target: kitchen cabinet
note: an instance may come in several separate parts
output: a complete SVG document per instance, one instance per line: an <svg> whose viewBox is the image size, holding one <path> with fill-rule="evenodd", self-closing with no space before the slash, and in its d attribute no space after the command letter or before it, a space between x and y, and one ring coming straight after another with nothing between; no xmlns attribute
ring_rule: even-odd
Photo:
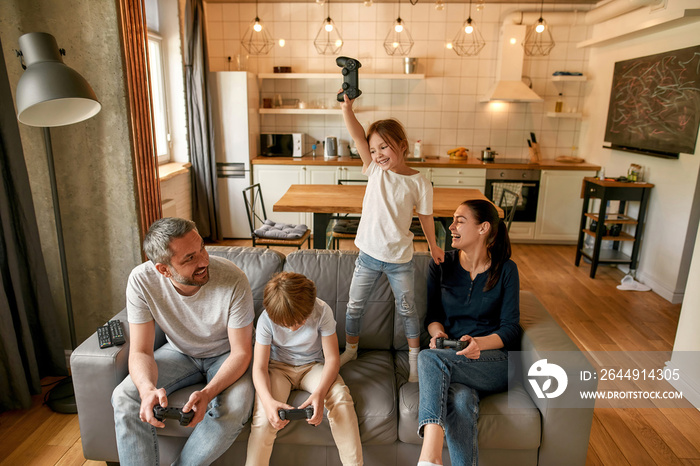
<svg viewBox="0 0 700 466"><path fill-rule="evenodd" d="M584 177L596 175L594 171L560 170L541 170L540 188L534 232L534 239L543 240L574 243L578 237L578 230L582 200L580 196L581 184Z"/></svg>
<svg viewBox="0 0 700 466"><path fill-rule="evenodd" d="M640 182L635 183L600 180L592 177L588 177L583 179L583 206L580 216L580 224L575 261L575 265L579 266L581 257L584 256L591 260L590 278L594 278L599 263L618 264L629 264L630 270L636 270L640 243L648 201L653 184ZM633 235L620 231L618 235L614 236L608 233L606 225L633 226L635 231ZM635 219L627 215L625 209L628 201L636 201L640 203L637 218ZM607 213L607 202L614 200L619 201L618 213ZM601 199L598 212L588 211L591 198ZM620 241L633 243L630 256L620 250ZM584 245L584 237L587 235L594 238L594 244L592 248ZM604 240L613 240L613 249L603 249L601 246ZM595 231L585 226L589 220L597 222Z"/></svg>
<svg viewBox="0 0 700 466"><path fill-rule="evenodd" d="M287 213L273 212L273 206L284 194L292 184L307 184L307 166L281 165L253 165L253 177L254 183L260 183L267 216L277 222L295 224L299 224L303 223L308 225L306 213Z"/></svg>
<svg viewBox="0 0 700 466"><path fill-rule="evenodd" d="M428 168L424 173L430 182L432 182L434 187L466 188L477 189L484 194L485 186L485 176L486 172L484 169L472 168Z"/></svg>

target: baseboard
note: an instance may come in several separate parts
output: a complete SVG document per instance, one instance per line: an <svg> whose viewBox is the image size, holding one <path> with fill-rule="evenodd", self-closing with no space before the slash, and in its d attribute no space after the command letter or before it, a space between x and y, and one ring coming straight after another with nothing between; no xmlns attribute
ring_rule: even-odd
<svg viewBox="0 0 700 466"><path fill-rule="evenodd" d="M686 374L685 379L673 380L669 380L669 382L675 389L683 394L683 398L690 402L695 407L700 411L700 380L686 380L692 377L687 375L689 371L688 368L681 367L672 360L666 362L665 366L673 371L675 368L682 374Z"/></svg>
<svg viewBox="0 0 700 466"><path fill-rule="evenodd" d="M656 281L653 277L646 273L642 272L637 272L637 280L652 288L652 291L673 304L677 304L682 303L684 296L684 292L678 292L669 289L665 286Z"/></svg>

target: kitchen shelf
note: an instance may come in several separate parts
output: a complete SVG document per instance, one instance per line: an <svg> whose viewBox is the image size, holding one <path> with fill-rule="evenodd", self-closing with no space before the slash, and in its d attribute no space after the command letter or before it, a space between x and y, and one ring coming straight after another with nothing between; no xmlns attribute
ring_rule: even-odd
<svg viewBox="0 0 700 466"><path fill-rule="evenodd" d="M337 79L342 80L343 77L339 70L337 73L258 73L258 79ZM416 74L380 73L376 74L368 73L361 73L362 79L384 79L407 80L420 80L425 79L425 74Z"/></svg>
<svg viewBox="0 0 700 466"><path fill-rule="evenodd" d="M580 82L587 81L587 77L584 75L580 76L576 76L556 75L558 76L553 76L552 75L551 80L555 82Z"/></svg>
<svg viewBox="0 0 700 466"><path fill-rule="evenodd" d="M326 109L308 108L304 109L296 108L260 108L259 111L260 114L295 114L318 115L342 115L342 109Z"/></svg>
<svg viewBox="0 0 700 466"><path fill-rule="evenodd" d="M602 240L605 241L609 240L616 241L635 241L635 237L625 232L620 232L619 236L606 235L602 236ZM594 238L596 237L596 232L588 229L584 229L583 232Z"/></svg>
<svg viewBox="0 0 700 466"><path fill-rule="evenodd" d="M578 112L546 112L546 116L548 117L557 118L578 119L582 118L582 113Z"/></svg>

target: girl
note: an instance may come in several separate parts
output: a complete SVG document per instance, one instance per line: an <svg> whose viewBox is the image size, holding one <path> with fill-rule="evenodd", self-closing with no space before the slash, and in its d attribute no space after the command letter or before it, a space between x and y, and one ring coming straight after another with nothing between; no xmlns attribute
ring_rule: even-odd
<svg viewBox="0 0 700 466"><path fill-rule="evenodd" d="M436 245L434 223L432 213L432 185L422 174L406 165L405 158L409 145L403 128L397 120L380 120L370 125L367 134L355 116L352 107L353 102L345 95L341 106L345 123L363 162L362 172L369 178L363 202L362 214L355 241L356 245L360 250L349 292L349 301L346 314L346 348L341 357L341 365L357 357L361 320L365 310L365 304L382 272L386 274L394 294L397 312L402 316L409 347L409 382L418 382L417 357L420 350L420 324L414 302L413 288L414 280L412 235L410 228L414 206L429 246L431 255L437 265L443 261L444 251Z"/></svg>

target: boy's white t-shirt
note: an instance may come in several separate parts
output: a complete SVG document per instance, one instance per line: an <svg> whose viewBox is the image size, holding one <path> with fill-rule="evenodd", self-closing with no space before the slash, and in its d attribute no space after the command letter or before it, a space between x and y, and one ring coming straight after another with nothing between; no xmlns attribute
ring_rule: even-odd
<svg viewBox="0 0 700 466"><path fill-rule="evenodd" d="M361 218L356 237L355 244L361 251L378 260L389 263L407 263L413 258L413 235L410 231L414 205L417 214L431 215L433 211L433 192L431 183L420 173L412 175L401 175L389 170L383 170L372 160L365 173L368 177L368 182L364 197Z"/></svg>
<svg viewBox="0 0 700 466"><path fill-rule="evenodd" d="M336 322L334 318L332 309L321 299L317 298L311 314L300 328L294 331L286 327L275 324L270 319L266 309L258 318L256 332L256 343L270 346L270 357L274 360L295 366L299 366L315 362L323 362L324 358L321 337L334 335L336 331Z"/></svg>
<svg viewBox="0 0 700 466"><path fill-rule="evenodd" d="M215 357L230 351L230 343L228 337L228 328L242 328L252 323L254 319L254 306L251 288L244 272L229 260L215 256L209 256L209 281L192 296L183 296L176 291L170 280L158 272L150 260L134 268L129 277L126 291L128 322L138 324L155 320L164 332L169 343L177 350L192 357L201 358Z"/></svg>

